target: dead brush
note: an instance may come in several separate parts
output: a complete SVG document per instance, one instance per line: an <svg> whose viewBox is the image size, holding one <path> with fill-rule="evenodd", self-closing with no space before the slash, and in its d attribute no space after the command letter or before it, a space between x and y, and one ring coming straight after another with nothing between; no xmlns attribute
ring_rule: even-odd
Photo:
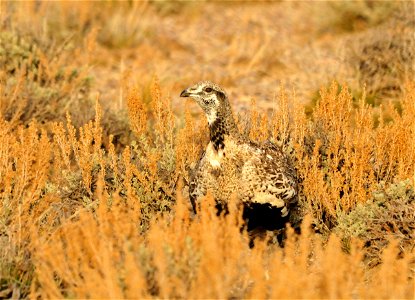
<svg viewBox="0 0 415 300"><path fill-rule="evenodd" d="M392 243L384 252L382 268L374 272L368 279L365 267L361 262L361 243L354 241L349 255L342 252L339 239L333 236L324 248L320 239L308 230L310 219L306 219L302 236L297 237L290 232L285 248L269 247L260 241L254 249L248 248L247 236L239 232L241 217L237 210L231 208L228 216L216 217L213 199L209 196L203 201L197 220L191 220L187 206L182 197L177 195L174 213L152 220L150 228L144 235L140 235L137 227L140 216L140 205L132 198L122 199L115 194L109 195L103 190L104 182L100 178L96 196L99 203L96 212L82 211L79 220L67 222L46 241L34 236L36 246L33 260L36 265L36 279L32 284L31 297L60 298L64 297L87 298L148 298L152 297L173 298L307 298L317 297L340 298L394 297L409 298L413 296L412 281L408 278L411 255L396 259L396 244ZM387 280L389 285L378 288Z"/></svg>
<svg viewBox="0 0 415 300"><path fill-rule="evenodd" d="M414 3L408 2L403 2L398 5L388 22L365 32L359 35L357 40L351 42L348 51L348 57L349 63L353 66L358 77L360 86L366 85L366 90L369 98L374 104L379 105L385 99L395 99L404 93L406 81L411 80L415 75L415 70L414 63L415 55L414 51L415 45L413 37L413 28L415 20L412 12L414 8Z"/></svg>
<svg viewBox="0 0 415 300"><path fill-rule="evenodd" d="M39 129L37 122L32 122L27 129L22 126L14 129L11 124L2 119L0 123L0 271L0 289L10 291L1 296L7 297L12 291L17 297L22 289L27 293L33 268L30 258L29 246L30 242L30 225L40 218L43 211L36 208L46 202L54 202L49 197L45 197L51 164L50 158L52 147L45 131ZM11 282L16 282L15 287L16 292L9 290Z"/></svg>
<svg viewBox="0 0 415 300"><path fill-rule="evenodd" d="M402 103L405 107L405 114L394 113L394 121L385 127L382 125L375 128L373 121L376 109L365 104L364 97L360 100L357 109L352 106L352 97L345 87L338 94L336 85L334 83L329 90L323 90L320 101L312 114L313 121L307 126L305 149L310 149L297 159L301 165L299 169L300 175L303 179L303 186L307 201L313 207L312 211L319 215L318 219L322 220L330 228L335 223L337 211L350 211L359 203L364 203L372 194L380 180L391 182L392 177L385 177L388 173L399 179L412 178L415 166L411 162L414 158L414 150L412 144L413 138L411 134L413 126L413 109L409 104L407 97L412 94L413 85L407 85L409 93L402 99ZM378 159L380 153L389 157L382 159ZM396 134L400 135L400 139L395 139ZM381 172L378 171L383 168L388 169ZM389 139L384 135L388 132Z"/></svg>
<svg viewBox="0 0 415 300"><path fill-rule="evenodd" d="M0 73L0 80L2 87L0 95L0 113L7 120L17 124L29 124L34 119L43 124L50 122L64 122L66 113L70 112L72 124L78 128L85 124L94 117L94 95L91 88L94 84L92 70L96 66L98 29L87 24L97 17L90 4L86 3L69 6L63 2L49 3L1 3L4 12L1 16L2 31L0 35L0 63L3 67ZM113 110L109 103L103 101L103 129L106 133L102 142L107 145L110 129L118 150L130 142L130 137L126 115L121 112Z"/></svg>
<svg viewBox="0 0 415 300"><path fill-rule="evenodd" d="M147 228L149 219L154 213L166 211L170 210L171 205L178 178L177 174L175 174L175 150L176 144L174 140L175 134L174 118L171 106L171 100L163 95L157 77L154 77L150 85L150 96L149 111L138 88L133 88L128 92L127 100L130 122L136 135L137 141L133 141L129 155L136 164L132 167L133 177L133 185L142 201L144 210L146 211L147 220L143 226ZM153 200L158 198L158 202Z"/></svg>
<svg viewBox="0 0 415 300"><path fill-rule="evenodd" d="M19 278L21 293L28 294L27 282L31 282L32 297L173 297L295 297L337 297L378 296L411 297L412 279L397 277L383 268L369 276L362 260L361 245L350 243L349 254L343 254L337 237L332 237L324 248L319 237L307 232L309 224L326 225L326 234L339 221L339 211L346 215L355 210L358 203L365 203L375 187L370 185L382 179L388 187L394 179L412 178L414 149L411 133L413 129L413 85L408 85L406 97L402 101L403 112L394 114L394 121L375 128L371 122L372 107L362 105L356 109L350 104L351 96L346 88L337 93L337 84L322 92L322 98L309 120L298 104L288 105L287 95L282 91L277 99L281 105L274 114L276 140L282 141L287 153L297 158L297 170L303 185L301 198L305 203L304 208L312 217L304 222L303 235L296 240L290 233L284 250L258 241L251 250L245 234L240 232L240 213L236 209L226 216L216 217L211 197L207 197L196 219L190 220L187 198L177 180L186 170L186 164L197 157L205 132L188 113L185 127L177 132L169 123L172 118L169 99L162 100L165 106L150 105L157 111L152 115L141 109L132 120L153 120L154 127L143 121L142 136L119 156L111 142L108 147L102 145L101 109L97 106L96 119L79 129L79 136L69 118L66 126L57 123L52 126L52 140L33 123L29 128L20 128L16 137L10 123L2 121L1 148L2 201L2 242L10 241L1 254L7 289L14 278ZM410 242L403 253L403 258L389 257L384 264L399 265L404 271L410 268L411 246ZM380 154L389 151L379 163L388 175L375 175L374 149ZM391 279L393 291L378 289L382 276ZM375 140L380 133L384 136L399 136L402 140ZM154 83L154 99L161 99L160 87ZM65 193L72 188L82 191L80 202L75 193ZM267 119L261 116L253 120L266 120L255 130L261 130ZM15 269L21 261L29 262L27 266ZM109 290L95 288L104 282ZM156 130L161 137L155 137ZM261 134L253 132L260 139Z"/></svg>
<svg viewBox="0 0 415 300"><path fill-rule="evenodd" d="M347 86L339 90L337 83L322 91L317 105L306 118L303 105L282 90L276 98L277 108L269 118L254 107L240 129L258 142L270 138L295 160L301 188L299 217L307 213L301 236L294 236L289 228L284 250L260 240L250 250L246 233L241 231L241 213L232 205L228 215L217 217L213 208L213 199L207 195L196 218L189 216L186 186L188 171L198 158L205 144L207 133L204 120L198 120L187 111L184 124L176 124L170 99L156 78L145 88L149 95L133 90L127 98L131 130L136 136L132 144L123 115L107 104L95 105L95 120L90 74L91 63L107 65L108 56L97 55L96 48L99 44L114 47L134 45L147 36L151 42L140 48L144 54L133 67L142 67L149 56L171 60L170 51L155 51L158 45L173 45L185 54L178 58L181 69L176 75L180 78L183 71L194 76L201 75L198 64L189 65L186 55L198 49L184 42L194 29L184 30L177 36L163 29L161 42L152 47L153 35L162 27L159 19L134 19L134 13L150 10L149 3L126 2L121 9L130 12L120 32L121 10L112 15L113 3L105 4L99 10L91 3L3 2L1 6L0 62L4 67L0 73L0 298L59 298L66 297L161 298L413 298L413 202L415 147L415 86L399 75L392 81L403 93L402 97L393 96L395 103L373 108L362 99L355 103ZM222 79L236 86L231 75L251 77L243 84L250 87L264 62L279 61L272 48L265 19L257 19L259 25L254 47L249 49L249 37L240 36L232 41L219 65L227 66ZM101 23L107 20L109 32L99 31L96 25ZM410 57L405 48L397 57L406 63ZM205 51L201 58L211 60L216 51ZM205 39L207 49L216 49L214 40ZM309 231L310 223L325 236ZM252 22L247 14L241 18L250 27ZM245 48L255 55L246 61ZM373 60L368 59L367 71L371 74ZM264 79L257 92L271 82ZM203 75L219 74L212 68ZM386 49L395 49L394 42L386 45ZM172 70L161 64L161 70Z"/></svg>
<svg viewBox="0 0 415 300"><path fill-rule="evenodd" d="M14 32L10 29L1 33L2 63L5 67L0 74L1 81L4 87L1 97L0 107L2 115L8 120L26 124L30 122L33 118L45 122L51 120L59 120L64 114L64 110L71 110L75 107L84 107L84 111L88 111L89 103L82 97L88 94L90 83L88 76L87 62L82 60L75 63L70 59L79 52L79 48L71 51L63 51L59 48L71 47L65 43L61 45L46 45L38 44L35 36L25 36L19 31ZM80 115L77 120L83 120ZM92 116L82 116L87 118Z"/></svg>
<svg viewBox="0 0 415 300"><path fill-rule="evenodd" d="M405 253L411 253L413 250L413 240L415 236L415 221L413 217L415 213L414 203L415 199L414 188L409 179L391 184L386 188L382 182L378 186L371 199L362 204L358 204L356 208L347 214L342 212L338 214L338 224L334 230L335 232L340 233L343 239L346 250L351 238L357 237L365 244L364 259L366 264L372 268L382 262L380 254L391 239L395 239L401 255Z"/></svg>
<svg viewBox="0 0 415 300"><path fill-rule="evenodd" d="M369 110L362 99L359 110L352 107L352 97L345 87L337 95L337 87L334 83L329 90L322 90L321 97L312 115L314 121L308 129L305 146L313 149L311 155L304 153L305 157L299 160L304 164L300 171L304 179L303 186L308 199L310 205L315 206L313 211L320 213L318 219L323 220L324 217L328 226L336 219L336 210L349 211L358 203L365 201L373 188L375 181L370 163L372 147L374 146L372 118Z"/></svg>

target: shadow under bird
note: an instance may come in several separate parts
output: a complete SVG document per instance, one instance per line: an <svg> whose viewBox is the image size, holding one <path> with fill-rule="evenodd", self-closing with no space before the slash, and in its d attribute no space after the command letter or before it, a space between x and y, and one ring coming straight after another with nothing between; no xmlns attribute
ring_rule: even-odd
<svg viewBox="0 0 415 300"><path fill-rule="evenodd" d="M235 122L228 98L224 90L213 82L203 81L182 91L180 97L189 97L195 100L203 110L207 118L210 132L210 140L205 150L197 164L190 174L189 190L191 203L196 214L198 200L211 191L219 209L226 209L228 201L236 193L237 199L243 204L243 217L247 225L248 232L259 230L269 230L274 231L284 228L285 224L289 220L290 210L296 205L297 185L295 171L287 157L280 148L268 141L261 144L252 141L246 136L240 133Z"/></svg>

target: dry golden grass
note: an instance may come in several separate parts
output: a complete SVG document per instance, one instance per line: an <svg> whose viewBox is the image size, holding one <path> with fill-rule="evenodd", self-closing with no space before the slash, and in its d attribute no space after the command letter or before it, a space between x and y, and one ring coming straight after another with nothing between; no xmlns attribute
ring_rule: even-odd
<svg viewBox="0 0 415 300"><path fill-rule="evenodd" d="M113 197L111 205L107 205L109 198L101 188L96 196L100 203L94 214L84 211L80 213L78 221L65 223L47 242L35 237L37 244L33 259L36 263L36 281L32 286L31 297L52 298L148 298L154 296L164 298L211 298L220 299L232 297L243 298L407 298L413 297L412 281L408 281L411 254L397 260L397 243L392 243L384 250L382 267L374 271L369 277L362 262L361 244L354 240L349 255L342 252L339 239L334 235L323 248L319 238L307 230L298 238L291 234L284 249L268 246L264 243L258 243L254 249L249 249L247 236L240 233L240 217L235 209L225 217L217 218L212 199L206 199L196 220L190 220L187 206L178 195L174 216L163 217L153 221L151 227L144 236L137 234L137 219L141 216L136 202L130 203L118 197Z"/></svg>
<svg viewBox="0 0 415 300"><path fill-rule="evenodd" d="M376 105L358 93L334 82L321 90L314 106L307 105L302 97L281 88L277 92L269 80L283 75L273 69L279 62L271 50L273 33L266 30L279 3L235 7L218 4L164 6L153 2L111 3L21 3L1 2L1 61L5 65L0 74L0 298L350 298L414 298L415 163L415 84L403 74L399 82L402 93L394 95L391 102L379 97ZM250 108L237 118L240 130L259 142L270 138L294 160L300 183L300 204L294 223L303 220L301 235L295 235L289 227L284 249L260 239L250 249L247 233L241 230L241 211L232 203L229 215L217 217L212 198L207 196L196 216L191 215L187 190L188 172L200 156L208 136L205 120L193 112L195 107L176 100L184 81L190 83L203 75L222 82L233 91L238 84L244 87L231 95L258 96L257 90L248 93L250 87L261 90L263 96L275 93L272 101L251 100ZM200 19L202 7L209 13L218 8L235 17L230 8L237 8L245 34L234 37L228 31L201 42L208 50L200 52L198 59L212 62L212 70L200 68L193 61L191 39L195 37L195 27L208 21ZM165 22L177 21L181 33L166 32ZM269 9L262 19L250 19L250 10ZM212 59L218 52L217 44L227 45L219 61ZM302 41L305 37L300 25L296 38ZM190 27L175 15L180 13L191 23ZM172 61L185 69L171 68ZM161 65L152 68L152 62L159 60ZM258 22L250 32L249 22ZM131 69L123 69L126 61L131 64ZM370 13L370 6L365 6L365 15ZM239 113L241 104L233 102ZM214 14L213 24L221 18ZM104 70L116 68L111 75ZM274 108L266 114L264 107ZM281 50L287 41L282 39Z"/></svg>
<svg viewBox="0 0 415 300"><path fill-rule="evenodd" d="M336 217L337 210L350 211L358 203L365 202L377 187L380 181L402 180L408 178L413 178L415 155L413 127L414 108L413 103L413 84L408 86L407 92L400 102L405 112L401 115L391 107L380 110L379 125L375 128L374 123L378 110L366 104L364 97L358 102L357 107L353 107L352 97L345 86L338 95L337 85L333 84L328 90L322 90L321 98L312 114L313 122L306 132L306 136L299 136L300 140L305 137L313 146L313 156L301 159L303 164L300 172L304 179L303 184L307 194L312 198L312 204L324 209L328 218ZM394 115L393 121L386 124L383 116L386 111Z"/></svg>
<svg viewBox="0 0 415 300"><path fill-rule="evenodd" d="M374 128L371 121L363 121L363 116L371 118L372 108L362 105L353 109L350 95L345 88L337 95L337 84L327 90L322 90L322 99L313 113L313 119L306 119L298 108L285 118L292 121L278 125L288 149L292 143L303 188L302 197L308 217L303 225L303 234L297 237L290 232L284 250L261 241L251 250L245 233L240 233L240 213L235 206L227 217L217 217L210 196L205 200L197 218L190 218L187 195L182 196L183 186L177 183L188 162L196 158L196 146L185 141L206 131L195 133L194 118L187 114L186 126L179 131L177 140L172 128L167 126L156 128L164 139L154 140L154 130L142 130L144 144L125 149L119 157L111 146L107 149L98 146L102 140L101 116L98 104L95 120L80 128L78 134L68 118L66 127L60 123L52 123L51 138L34 122L27 128L11 128L6 120L1 122L2 233L11 242L2 244L2 264L5 274L22 279L30 273L30 297L62 298L141 297L216 298L235 297L264 298L295 298L328 297L332 298L373 297L409 298L413 296L411 265L413 261L413 242L401 249L398 257L397 240L384 249L381 266L372 270L364 263L363 243L356 239L349 244L348 254L343 252L339 235L331 235L328 242L309 229L311 222L324 224L329 232L336 224L338 212L353 211L357 204L367 202L380 181L390 184L397 180L414 177L414 152L412 131L415 118L413 107L414 87L409 84L407 94L402 100L403 113L394 115L393 121ZM81 181L74 183L85 191L79 198L72 192L67 200L63 189L68 189L67 173L80 171ZM403 136L395 142L378 140L378 135ZM289 114L290 109L281 105L273 117ZM306 142L315 138L314 147L308 152ZM383 154L383 160L373 160L374 152ZM290 138L285 137L283 127L289 125ZM167 160L180 164L168 170ZM282 92L278 99L284 104L287 96ZM131 114L146 114L142 109L132 110ZM170 115L168 112L158 113L160 119ZM258 120L257 113L252 113L252 122ZM258 134L262 126L250 128ZM386 277L390 286L382 286ZM147 117L142 115L133 117L141 120ZM132 152L136 151L137 158L132 160ZM414 189L412 180L407 188ZM375 175L377 169L385 171ZM170 131L174 136L168 139Z"/></svg>

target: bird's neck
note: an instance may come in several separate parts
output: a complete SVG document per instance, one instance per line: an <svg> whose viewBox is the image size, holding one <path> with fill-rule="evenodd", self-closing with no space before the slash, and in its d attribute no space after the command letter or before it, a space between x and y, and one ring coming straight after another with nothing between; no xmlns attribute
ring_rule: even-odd
<svg viewBox="0 0 415 300"><path fill-rule="evenodd" d="M239 133L230 108L229 110L224 112L225 113L218 112L215 118L209 119L210 140L212 144L216 151L218 151L225 148L224 140L225 142L225 136L237 136Z"/></svg>

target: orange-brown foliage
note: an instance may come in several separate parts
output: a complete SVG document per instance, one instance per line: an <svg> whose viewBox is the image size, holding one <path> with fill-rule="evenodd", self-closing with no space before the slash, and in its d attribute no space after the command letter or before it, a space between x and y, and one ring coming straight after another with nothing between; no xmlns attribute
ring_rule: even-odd
<svg viewBox="0 0 415 300"><path fill-rule="evenodd" d="M128 203L115 196L109 206L107 195L98 193L99 204L95 216L84 210L76 222L68 221L47 241L39 244L33 258L36 264L36 282L32 287L32 297L60 298L64 297L87 298L146 298L155 296L165 298L225 298L232 297L243 298L366 298L377 297L408 298L413 297L413 282L408 280L410 261L414 256L409 254L398 260L396 243L392 243L383 253L383 266L368 276L362 261L361 243L354 241L348 255L341 250L339 237L333 236L323 248L320 238L307 229L310 219L305 220L303 236L297 237L290 232L285 248L267 246L265 242L258 242L254 249L249 249L247 236L240 233L240 216L235 209L228 216L216 217L212 199L205 199L197 219L190 220L187 206L183 201L182 197L178 196L174 215L153 220L151 227L144 236L137 234L137 220L139 216L135 203Z"/></svg>
<svg viewBox="0 0 415 300"><path fill-rule="evenodd" d="M27 128L18 127L16 136L6 121L2 122L2 204L3 220L7 220L6 233L14 246L7 251L22 251L28 255L34 268L31 296L52 298L59 297L170 297L189 298L200 297L299 298L322 297L341 298L364 297L413 297L410 267L413 254L407 249L398 258L395 242L385 250L381 267L369 272L363 261L362 244L357 241L352 242L348 254L343 253L339 237L332 235L324 247L322 238L308 230L312 217L305 218L302 236L297 237L289 231L285 249L267 245L265 241L260 241L250 250L247 235L240 232L241 220L240 212L235 206L228 216L217 217L211 197L206 198L196 219L190 217L187 196L182 196L182 185L172 185L172 180L184 173L186 164L197 158L198 147L188 140L197 134L193 116L186 114L186 125L179 131L177 143L173 143L175 155L172 159L181 164L168 178L161 174L163 168L157 161L167 148L147 149L135 163L130 148L125 149L119 162L112 146L106 151L91 142L102 140L100 126L100 110L98 105L96 119L80 128L78 137L68 115L67 129L61 124L52 124L53 141L33 123ZM302 178L303 196L309 204L309 211L317 221L326 212L335 220L337 210L348 211L359 202L365 202L376 185L370 150L387 145L371 139L380 131L395 130L396 126L409 122L408 113L396 114L393 122L374 128L371 122L363 120L363 115L371 117L371 108L362 105L355 108L349 105L351 97L345 88L337 95L334 84L329 91L322 90L322 100L315 109L312 121L299 116L289 116L291 127L306 135L295 136L296 130L290 130L290 141L301 141L319 136L327 139L317 139L310 153L296 145L297 167ZM59 205L60 191L45 186L63 182L48 176L60 170L51 167L56 163L62 170L80 170L82 182L94 206L76 204L75 214L60 218L59 224L49 218L57 214L52 207ZM410 177L413 167L406 158L413 154L413 147L404 139L396 149L399 153L388 153L395 160L401 158L400 164L409 163L404 167L398 168L395 162L386 161L397 179ZM169 204L169 212L162 214L149 210L147 201L163 201L158 186L169 191L169 186L176 190L175 204ZM113 182L104 180L107 171L93 172L95 165L125 179L113 188ZM273 116L288 114L289 108L282 106ZM347 168L339 171L337 167L340 159ZM339 197L338 192L346 187L345 199ZM391 285L379 289L386 277ZM413 93L413 86L408 86L408 93ZM148 226L142 227L142 221L149 222ZM337 107L348 107L347 112ZM296 120L308 124L295 124ZM385 182L390 177L381 177ZM163 128L162 133L171 129Z"/></svg>
<svg viewBox="0 0 415 300"><path fill-rule="evenodd" d="M242 219L237 205L230 198L230 214L217 217L213 198L208 195L201 203L200 212L195 216L190 214L188 192L189 171L201 155L208 134L205 120L193 114L191 104L183 111L176 109L173 95L179 94L178 80L185 78L187 83L203 75L234 88L234 82L248 80L237 89L238 96L254 96L242 88L253 87L252 77L263 94L274 92L270 79L287 70L271 48L273 38L266 13L261 19L237 18L242 26L259 23L255 30L235 38L227 34L215 37L225 46L218 61L207 38L201 45L210 49L197 57L216 67L204 74L192 60L184 61L177 53L189 54L188 39L158 31L164 10L188 9L186 21L195 22L202 13L183 6L134 1L119 3L2 3L1 61L5 66L0 73L0 297L63 298L407 298L413 298L415 147L415 83L398 82L405 90L401 96L377 106L370 106L364 94L357 99L349 88L335 83L321 90L316 104L306 115L304 99L281 88L273 101L273 112L265 114L258 98L239 124L241 130L257 141L271 139L293 159L298 175L300 190L300 218L305 215L301 235L295 235L289 227L284 249L260 239L250 248L247 233L241 229ZM167 58L180 66L181 77L164 65L155 68L148 62ZM124 92L129 86L126 79L137 75L138 79L123 99ZM221 4L206 4L210 13L217 6L234 15ZM187 24L179 23L184 33L194 37ZM250 16L259 4L240 11ZM110 66L120 71L115 75L106 73ZM124 70L124 59L132 63L131 69ZM136 47L137 57L127 47ZM275 73L275 64L284 70ZM159 70L160 80L154 74L153 70ZM132 70L137 65L143 68L136 72Z"/></svg>

